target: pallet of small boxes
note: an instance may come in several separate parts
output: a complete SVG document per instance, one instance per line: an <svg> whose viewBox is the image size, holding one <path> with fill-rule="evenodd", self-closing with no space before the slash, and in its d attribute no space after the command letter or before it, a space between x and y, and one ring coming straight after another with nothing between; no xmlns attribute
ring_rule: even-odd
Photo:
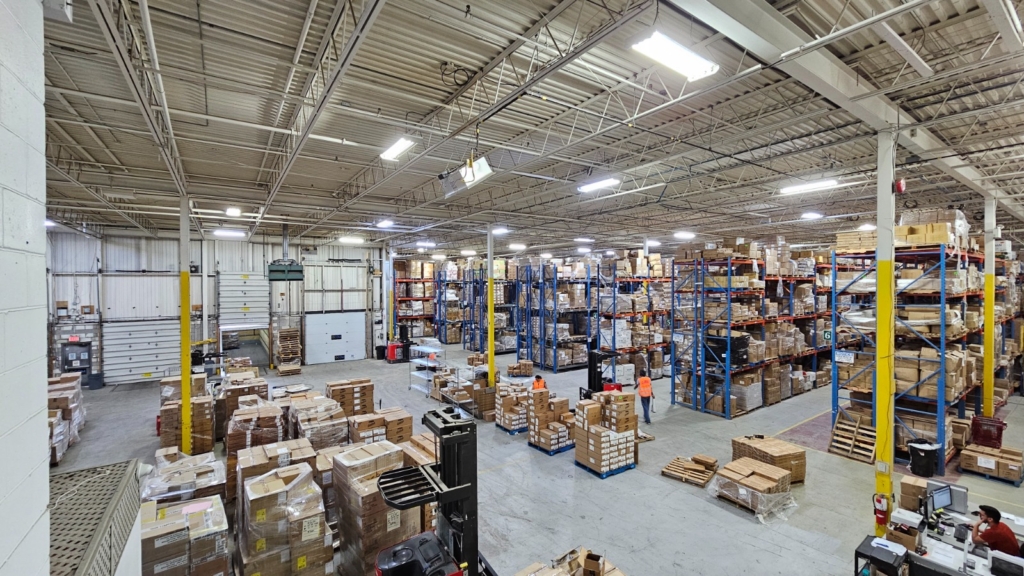
<svg viewBox="0 0 1024 576"><path fill-rule="evenodd" d="M610 561L593 551L581 547L570 551L558 558L547 564L541 563L535 563L516 573L515 576L625 576L625 574Z"/></svg>
<svg viewBox="0 0 1024 576"><path fill-rule="evenodd" d="M142 560L142 576L226 576L232 572L229 551L229 523L220 496L205 498L199 498L176 504L161 505L153 501L143 502L140 509Z"/></svg>
<svg viewBox="0 0 1024 576"><path fill-rule="evenodd" d="M528 430L528 399L526 387L517 385L505 384L497 384L497 397L495 403L495 421L498 427L510 433L518 433Z"/></svg>
<svg viewBox="0 0 1024 576"><path fill-rule="evenodd" d="M764 522L776 515L781 516L790 508L796 506L790 491L791 473L787 470L746 457L743 457L726 464L711 481L707 487L708 492L712 495L732 502L755 513L759 520Z"/></svg>
<svg viewBox="0 0 1024 576"><path fill-rule="evenodd" d="M507 365L506 374L511 377L529 377L533 375L533 370L534 366L532 361L526 360L521 360L514 364Z"/></svg>
<svg viewBox="0 0 1024 576"><path fill-rule="evenodd" d="M86 411L81 386L81 373L74 372L48 379L48 416L50 423L51 464L57 464L62 458L68 447L78 443L80 439L80 432L86 422Z"/></svg>
<svg viewBox="0 0 1024 576"><path fill-rule="evenodd" d="M637 459L635 397L634 393L616 392L600 392L593 395L591 400L577 401L574 427L576 463L602 477L607 474L617 473L635 467Z"/></svg>
<svg viewBox="0 0 1024 576"><path fill-rule="evenodd" d="M257 396L244 396L239 398L239 408L232 414L228 423L225 439L228 469L227 484L228 498L233 500L237 490L237 467L239 451L263 445L280 442L286 438L285 427L281 408Z"/></svg>
<svg viewBox="0 0 1024 576"><path fill-rule="evenodd" d="M960 457L960 469L1012 482L1018 487L1024 478L1024 454L1021 450L1004 447L1000 448L994 448L971 444L962 451Z"/></svg>
<svg viewBox="0 0 1024 576"><path fill-rule="evenodd" d="M341 409L349 416L367 414L373 412L374 387L371 379L353 379L330 382L326 384L327 396L338 402Z"/></svg>
<svg viewBox="0 0 1024 576"><path fill-rule="evenodd" d="M575 421L574 416L570 411L568 398L553 398L549 390L529 390L527 401L528 441L530 445L552 455L557 452L566 450L574 445L572 430Z"/></svg>
<svg viewBox="0 0 1024 576"><path fill-rule="evenodd" d="M152 501L160 505L216 496L223 500L227 499L225 465L211 452L189 456L178 451L177 446L158 449L155 455L156 465L149 475L141 481L141 500L145 502Z"/></svg>
<svg viewBox="0 0 1024 576"><path fill-rule="evenodd" d="M211 452L214 448L215 423L214 396L196 396L191 399L191 453L200 453ZM179 399L165 402L160 410L160 442L162 448L173 447L183 449L182 436L182 425L183 401Z"/></svg>

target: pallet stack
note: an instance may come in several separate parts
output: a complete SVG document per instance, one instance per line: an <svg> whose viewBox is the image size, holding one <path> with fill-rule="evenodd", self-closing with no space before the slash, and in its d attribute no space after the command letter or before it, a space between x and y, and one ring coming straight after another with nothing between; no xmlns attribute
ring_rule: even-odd
<svg viewBox="0 0 1024 576"><path fill-rule="evenodd" d="M236 468L238 497L244 496L245 485L247 481L277 469L304 463L313 468L316 463L316 453L308 440L304 439L290 440L243 449L238 451Z"/></svg>
<svg viewBox="0 0 1024 576"><path fill-rule="evenodd" d="M584 467L603 478L611 474L634 468L636 461L636 417L632 410L635 396L633 393L612 392L601 392L593 395L591 400L582 400L576 403L575 442L575 457L577 465Z"/></svg>
<svg viewBox="0 0 1024 576"><path fill-rule="evenodd" d="M48 410L48 419L50 451L50 461L51 465L58 465L63 458L70 442L70 422L63 418L63 412L60 410Z"/></svg>
<svg viewBox="0 0 1024 576"><path fill-rule="evenodd" d="M528 432L529 444L544 451L552 452L568 448L573 445L573 436L572 431L574 420L574 416L570 411L568 398L552 398L548 389L528 391L527 408Z"/></svg>
<svg viewBox="0 0 1024 576"><path fill-rule="evenodd" d="M276 348L278 369L280 375L288 375L301 373L301 337L300 332L298 328L281 328L275 333L276 339Z"/></svg>
<svg viewBox="0 0 1024 576"><path fill-rule="evenodd" d="M718 469L717 459L699 453L690 458L676 457L661 471L662 475L704 488L714 476Z"/></svg>
<svg viewBox="0 0 1024 576"><path fill-rule="evenodd" d="M789 471L749 458L744 457L727 464L718 472L717 487L718 496L758 513L762 513L773 507L776 500L772 495L790 493L791 475Z"/></svg>
<svg viewBox="0 0 1024 576"><path fill-rule="evenodd" d="M213 396L199 396L192 399L192 454L198 454L213 451L214 419ZM184 450L181 439L182 419L182 400L173 400L163 405L160 409L160 448L176 447L180 450Z"/></svg>
<svg viewBox="0 0 1024 576"><path fill-rule="evenodd" d="M228 423L225 438L228 468L227 473L227 493L229 499L234 499L237 488L237 467L239 450L280 442L285 439L285 425L282 419L282 410L276 406L258 402L259 406L239 408L235 411Z"/></svg>
<svg viewBox="0 0 1024 576"><path fill-rule="evenodd" d="M495 423L508 432L516 432L527 428L528 422L527 389L522 386L515 385L497 384L497 396L495 404Z"/></svg>
<svg viewBox="0 0 1024 576"><path fill-rule="evenodd" d="M759 436L747 436L732 438L732 457L734 461L746 457L790 471L790 483L804 483L806 472L806 451L798 446L778 439Z"/></svg>
<svg viewBox="0 0 1024 576"><path fill-rule="evenodd" d="M142 503L141 510L142 574L160 574L225 575L230 573L229 536L229 523L220 496L191 500L184 503L162 507L151 501Z"/></svg>
<svg viewBox="0 0 1024 576"><path fill-rule="evenodd" d="M68 446L74 445L80 440L79 433L86 423L86 411L81 388L81 373L66 373L58 377L48 379L48 410L53 411L61 411L63 420L68 423Z"/></svg>
<svg viewBox="0 0 1024 576"><path fill-rule="evenodd" d="M217 496L226 499L226 474L224 464L218 460L212 452L190 456L182 455L176 447L159 449L156 453L157 466L149 476L141 482L141 498L143 502L152 501L162 504L170 502L182 502L195 499Z"/></svg>
<svg viewBox="0 0 1024 576"><path fill-rule="evenodd" d="M367 414L373 412L374 396L374 389L372 381L367 378L342 380L326 383L327 396L336 401L347 416L352 416Z"/></svg>
<svg viewBox="0 0 1024 576"><path fill-rule="evenodd" d="M309 440L314 450L320 450L335 446L345 445L349 443L349 426L347 418L344 412L335 401L324 398L305 400L295 402L290 410L291 418L294 423L294 437Z"/></svg>

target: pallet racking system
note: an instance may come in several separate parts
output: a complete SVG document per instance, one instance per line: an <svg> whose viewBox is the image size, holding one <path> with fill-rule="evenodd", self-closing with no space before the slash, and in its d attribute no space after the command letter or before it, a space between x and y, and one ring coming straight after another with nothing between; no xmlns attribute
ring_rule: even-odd
<svg viewBox="0 0 1024 576"><path fill-rule="evenodd" d="M425 320L424 325L433 323L435 316L434 310L427 313L421 310L428 303L434 304L435 294L426 295L426 286L433 288L435 283L432 278L393 278L392 292L394 304L392 310L392 325L397 326L401 321L410 320ZM411 304L420 303L421 311L413 314L403 313L403 307L406 303ZM411 286L415 284L423 284L423 296L411 296L407 294L417 291Z"/></svg>
<svg viewBox="0 0 1024 576"><path fill-rule="evenodd" d="M600 327L594 332L598 348L603 351L618 353L609 359L608 366L603 371L605 377L610 377L615 383L634 384L636 373L630 382L629 375L618 369L618 355L641 353L650 373L650 353L654 351L664 352L671 344L653 336L663 334L651 328L671 328L672 292L667 293L669 302L655 301L652 295L653 285L665 285L671 288L673 276L658 277L621 275L618 266L615 262L600 265L596 286L597 290L596 306ZM625 327L637 323L647 328L652 340L660 340L638 344L630 340L629 346L624 346L618 334L625 332ZM623 296L631 299L630 305L626 306ZM638 301L642 304L639 310L636 305Z"/></svg>
<svg viewBox="0 0 1024 576"><path fill-rule="evenodd" d="M442 268L435 275L435 316L434 320L436 337L443 344L453 344L462 342L463 320L463 310L462 295L465 283L456 274L453 279L447 269ZM449 338L449 333L451 329L458 330L457 340ZM453 307L457 312L457 319L450 319L450 314ZM448 298L454 294L455 298Z"/></svg>
<svg viewBox="0 0 1024 576"><path fill-rule="evenodd" d="M975 381L968 350L968 345L980 342L984 326L967 327L963 320L970 307L980 307L984 291L970 284L970 265L982 265L983 256L942 244L928 247L896 248L894 261L900 278L897 286L896 351L895 438L904 440L904 446L894 445L898 461L905 461L906 443L920 438L945 446L945 458L939 458L937 473L941 476L957 451L948 438L948 418L953 410L959 418L965 418L967 398L974 396L974 413L981 413L980 382ZM869 418L872 426L876 424L874 334L871 317L860 313L874 306L873 276L877 271L874 252L855 254L833 254L832 279L833 354L832 425L841 418L856 421ZM1006 352L1006 326L1018 315L1013 311L996 319L1001 337L996 343ZM853 344L854 350L840 350L844 344ZM997 296L1007 289L1003 287L997 291Z"/></svg>
<svg viewBox="0 0 1024 576"><path fill-rule="evenodd" d="M832 334L824 320L829 314L821 295L829 290L817 286L817 275L793 276L766 276L762 259L744 258L702 259L675 262L672 274L672 402L729 419L762 406L773 404L802 392L780 382L777 390L768 388L764 370L777 365L798 365L801 371L817 374L819 369L819 355L830 350L830 345L824 343ZM799 345L794 341L794 351L776 353L767 347L767 334L778 329L781 325L789 325L788 332L799 335ZM733 410L734 392L742 392L744 401L757 405ZM751 362L748 348L751 343L766 350ZM813 300L809 309L796 295L803 292ZM781 378L789 378L789 373L780 371ZM808 338L811 342L805 347L803 340Z"/></svg>
<svg viewBox="0 0 1024 576"><path fill-rule="evenodd" d="M463 291L465 298L465 317L462 343L464 349L476 351L487 351L487 317L488 313L487 296L488 281L485 269L478 268L464 271L466 278ZM496 326L495 355L516 352L515 346L502 346L500 342L499 331L515 331L517 283L513 280L494 279L495 299L495 311L506 315L506 325L502 327Z"/></svg>
<svg viewBox="0 0 1024 576"><path fill-rule="evenodd" d="M586 367L586 354L582 354L582 360L560 364L558 350L560 345L572 344L584 346L587 353L590 349L590 342L594 330L593 321L595 280L590 264L583 264L585 273L576 278L559 274L559 268L552 263L517 267L516 291L517 319L516 351L519 359L532 360L537 367L551 370L556 374L558 371ZM561 303L559 294L566 293L571 285L577 292L583 291L583 306ZM568 323L578 332L584 333L557 338L557 325ZM548 333L554 328L555 334ZM566 292L559 291L561 286Z"/></svg>

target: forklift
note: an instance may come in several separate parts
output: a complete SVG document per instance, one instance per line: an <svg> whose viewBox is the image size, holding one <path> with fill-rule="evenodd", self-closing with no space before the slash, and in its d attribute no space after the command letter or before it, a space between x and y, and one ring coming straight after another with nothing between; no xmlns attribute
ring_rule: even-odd
<svg viewBox="0 0 1024 576"><path fill-rule="evenodd" d="M597 339L595 338L590 341L590 351L588 354L588 384L587 388L579 388L579 400L589 400L594 393L606 391L622 391L622 383L614 383L614 379L605 379L602 375L602 365L603 361L617 356L617 353L610 351L601 351L598 347Z"/></svg>
<svg viewBox="0 0 1024 576"><path fill-rule="evenodd" d="M406 467L384 473L378 479L378 488L385 502L394 509L406 510L434 502L438 505L437 532L425 532L380 552L376 561L376 576L498 576L479 551L478 539L477 462L477 431L475 420L463 418L453 406L426 412L421 422L436 435L437 463L419 467Z"/></svg>

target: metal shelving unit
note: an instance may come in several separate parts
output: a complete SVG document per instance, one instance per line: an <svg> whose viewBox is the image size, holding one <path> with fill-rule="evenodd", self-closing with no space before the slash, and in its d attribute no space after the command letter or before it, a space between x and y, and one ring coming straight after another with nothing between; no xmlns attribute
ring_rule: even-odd
<svg viewBox="0 0 1024 576"><path fill-rule="evenodd" d="M487 350L487 317L488 313L487 290L488 281L485 269L475 269L464 273L470 277L465 283L464 293L467 294L467 315L468 321L464 322L464 331L462 343L464 349L481 352ZM507 314L506 328L496 328L495 355L511 353L516 352L516 347L512 346L501 347L499 337L499 331L514 331L516 323L516 311L517 283L511 280L495 279L494 284L496 298L495 313ZM497 303L499 292L502 296L503 303Z"/></svg>
<svg viewBox="0 0 1024 576"><path fill-rule="evenodd" d="M441 346L418 345L412 345L409 349L410 378L409 389L417 389L428 395L431 393L433 378L437 370L446 366L446 350ZM435 358L430 358L431 354Z"/></svg>
<svg viewBox="0 0 1024 576"><path fill-rule="evenodd" d="M982 260L976 254L963 253L943 244L935 247L915 249L896 249L894 261L898 271L919 267L922 275L896 288L897 311L938 311L938 335L923 330L896 315L897 343L905 350L918 347L936 358L911 357L896 351L897 370L900 360L917 360L921 366L918 380L900 392L897 384L895 422L897 430L903 429L914 439L919 437L905 421L912 417L934 420L935 442L944 448L947 444L945 418L954 408L958 417L963 418L966 412L966 399L973 394L975 398L975 413L981 413L981 399L979 383L968 386L947 400L947 350L965 349L970 339L981 334L983 328L948 334L947 306L958 308L962 317L969 299L981 297L980 291L951 292L948 285L947 270L965 270L968 264ZM855 287L858 283L876 272L875 254L832 254L832 313L835 336L832 345L833 368L832 409L833 426L840 417L853 420L870 411L872 427L876 425L874 333L869 323L857 320L857 313L874 307L873 291ZM938 291L919 290L921 280L933 272L940 279ZM855 369L850 378L841 381L839 374L841 364L853 364ZM939 458L938 474L943 476L947 462L955 455L955 450L948 450L945 458ZM935 400L919 394L923 385L936 386ZM839 270L853 270L854 278L848 282L838 280ZM838 264L840 258L858 262L853 266ZM842 346L853 343L855 350L842 350ZM852 334L852 339L842 338L842 334ZM871 386L866 385L869 373Z"/></svg>
<svg viewBox="0 0 1024 576"><path fill-rule="evenodd" d="M671 403L684 405L696 410L700 409L692 384L695 380L697 361L697 320L698 314L697 283L698 261L677 261L673 263L671 282L671 313L669 318L672 337L670 345L671 379ZM690 382L691 393L688 400L680 392L686 387L682 385L684 379Z"/></svg>
<svg viewBox="0 0 1024 576"><path fill-rule="evenodd" d="M460 342L463 326L463 320L448 320L448 313L450 308L462 309L461 296L463 290L464 282L456 277L451 279L444 268L435 274L435 335L442 344L454 344ZM458 326L459 336L458 342L448 340L448 330L453 326ZM455 300L447 299L448 290L454 290L456 295ZM458 316L462 317L461 311Z"/></svg>
<svg viewBox="0 0 1024 576"><path fill-rule="evenodd" d="M394 278L392 288L393 299L392 316L393 326L397 326L400 322L408 320L430 320L432 324L435 317L435 312L428 313L412 314L402 314L402 304L409 302L421 302L426 303L435 301L435 295L414 297L405 295L408 291L411 284L435 285L433 278ZM424 286L424 295L426 292L426 286Z"/></svg>
<svg viewBox="0 0 1024 576"><path fill-rule="evenodd" d="M585 265L585 278L560 278L557 267L551 264L520 266L517 275L517 358L533 361L537 367L554 371L586 367L586 361L565 365L558 362L557 347L561 344L583 344L589 354L591 336L593 332L593 290L595 281L590 263ZM584 287L585 305L581 307L561 307L558 300L559 286L575 285ZM557 334L549 334L548 325L556 327L560 320L565 320L578 327L585 326L585 334L571 336L567 338L557 338ZM545 357L547 351L551 352L552 362L547 362ZM535 343L540 354L533 353ZM552 308L546 307L550 299ZM533 325L537 318L537 327Z"/></svg>
<svg viewBox="0 0 1024 576"><path fill-rule="evenodd" d="M655 310L652 304L650 293L650 285L654 283L672 283L672 277L644 277L622 276L618 274L617 263L601 264L596 286L598 288L596 302L599 320L609 320L612 327L610 340L603 338L600 326L595 332L597 345L600 350L616 352L620 354L637 353L643 352L649 365L649 355L650 351L668 349L670 342L660 342L637 346L619 346L615 328L617 320L624 320L628 322L641 322L648 326L656 324L660 327L666 326L669 321L672 308L672 303L664 310ZM619 295L629 295L634 297L638 294L646 298L645 310L622 310L618 305ZM609 369L613 378L616 371L616 356L609 359ZM612 291L610 296L603 295L603 291Z"/></svg>

